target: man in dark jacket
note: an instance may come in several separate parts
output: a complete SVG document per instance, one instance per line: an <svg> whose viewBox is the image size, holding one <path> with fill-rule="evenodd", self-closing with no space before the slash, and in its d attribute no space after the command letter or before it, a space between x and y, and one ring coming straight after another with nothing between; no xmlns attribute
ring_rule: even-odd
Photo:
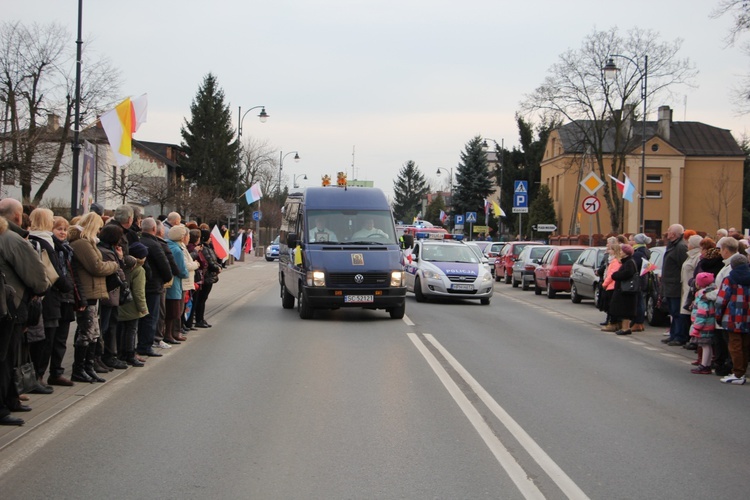
<svg viewBox="0 0 750 500"><path fill-rule="evenodd" d="M682 290L681 280L682 266L687 257L687 245L683 237L684 229L680 224L672 224L667 231L667 238L668 242L663 259L662 278L663 297L667 300L671 322L669 337L661 341L671 346L681 346L687 344L689 332L680 315Z"/></svg>
<svg viewBox="0 0 750 500"><path fill-rule="evenodd" d="M152 217L142 220L141 227L141 243L148 248L148 254L146 262L147 274L145 293L149 314L139 320L138 331L138 352L146 352L151 349L154 343L157 325L160 315L160 301L163 294L164 284L170 281L173 275L169 260L157 236L157 222Z"/></svg>
<svg viewBox="0 0 750 500"><path fill-rule="evenodd" d="M651 244L651 238L641 232L631 237L630 245L634 247L633 261L635 262L637 270L640 273L643 267L643 261L649 261L651 253L647 245ZM634 322L631 328L632 332L639 332L644 331L645 315L645 298L647 291L647 282L648 278L645 274L640 276L640 289L636 297L636 313Z"/></svg>

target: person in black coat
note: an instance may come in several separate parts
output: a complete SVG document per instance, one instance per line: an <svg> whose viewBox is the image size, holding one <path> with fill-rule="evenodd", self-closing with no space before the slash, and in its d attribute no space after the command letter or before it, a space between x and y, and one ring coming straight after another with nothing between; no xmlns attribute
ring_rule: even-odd
<svg viewBox="0 0 750 500"><path fill-rule="evenodd" d="M161 223L152 218L145 218L141 223L141 235L140 242L149 249L145 266L147 278L145 291L147 307L149 311L148 315L139 319L137 352L147 352L152 349L156 336L157 326L160 316L160 306L164 289L164 285L173 279L173 269L177 266L168 247L165 253L166 243L157 236L157 226Z"/></svg>
<svg viewBox="0 0 750 500"><path fill-rule="evenodd" d="M652 242L651 238L641 232L631 237L630 245L634 248L633 260L635 263L637 271L640 274L644 261L649 261L651 253L647 246ZM636 313L633 324L631 326L631 330L635 332L644 331L645 315L645 300L648 278L647 273L640 277L640 289L636 297Z"/></svg>
<svg viewBox="0 0 750 500"><path fill-rule="evenodd" d="M637 293L623 291L622 287L624 282L630 281L634 277L638 277L638 271L633 256L634 252L633 247L628 244L623 244L620 249L622 254L621 259L621 267L612 274L612 278L615 282L615 286L609 310L611 316L621 322L621 329L615 332L618 335L628 335L632 333L630 326L636 315L636 305Z"/></svg>

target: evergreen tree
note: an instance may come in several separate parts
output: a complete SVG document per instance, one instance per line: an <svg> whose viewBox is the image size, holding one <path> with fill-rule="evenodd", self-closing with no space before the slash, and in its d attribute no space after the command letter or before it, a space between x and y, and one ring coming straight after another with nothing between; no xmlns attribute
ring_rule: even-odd
<svg viewBox="0 0 750 500"><path fill-rule="evenodd" d="M186 122L181 129L183 141L181 145L187 154L181 164L184 177L202 187L213 188L223 200L234 202L238 195L237 190L239 175L237 167L238 161L239 147L231 121L231 114L228 106L224 101L224 92L219 87L216 77L210 73L204 79L203 83L191 105L191 120Z"/></svg>
<svg viewBox="0 0 750 500"><path fill-rule="evenodd" d="M423 197L429 192L429 188L422 173L413 161L409 160L402 167L397 178L394 183L394 196L395 198L393 206L394 218L408 224L412 222L414 217L418 215L421 209L421 202Z"/></svg>
<svg viewBox="0 0 750 500"><path fill-rule="evenodd" d="M445 224L440 220L440 212L445 210L445 202L441 194L437 194L428 205L425 213L423 218L428 221L435 225L442 226Z"/></svg>
<svg viewBox="0 0 750 500"><path fill-rule="evenodd" d="M461 154L456 177L456 184L453 195L454 214L463 214L470 211L477 212L478 220L484 213L484 201L493 191L493 183L488 166L486 154L482 147L482 140L481 136L476 136L466 144L465 149Z"/></svg>
<svg viewBox="0 0 750 500"><path fill-rule="evenodd" d="M534 236L531 226L541 224L557 224L556 219L556 214L553 202L548 185L541 185L538 190L536 195L529 208L529 215L527 227L524 232L533 238Z"/></svg>

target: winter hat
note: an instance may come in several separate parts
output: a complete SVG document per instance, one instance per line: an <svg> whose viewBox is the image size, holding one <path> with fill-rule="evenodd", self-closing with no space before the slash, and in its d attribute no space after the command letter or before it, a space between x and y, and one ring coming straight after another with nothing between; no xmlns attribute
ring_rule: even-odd
<svg viewBox="0 0 750 500"><path fill-rule="evenodd" d="M748 258L745 256L741 254L736 254L730 258L730 264L732 268L733 269L737 269L737 268L742 266L743 265L748 265Z"/></svg>
<svg viewBox="0 0 750 500"><path fill-rule="evenodd" d="M699 248L700 244L703 239L704 238L699 235L696 234L691 236L688 239L688 246L694 248Z"/></svg>
<svg viewBox="0 0 750 500"><path fill-rule="evenodd" d="M204 242L208 242L210 239L210 231L207 229L202 229L201 232L201 241Z"/></svg>
<svg viewBox="0 0 750 500"><path fill-rule="evenodd" d="M129 245L129 254L135 258L140 259L147 257L148 253L148 248L140 242L135 242Z"/></svg>
<svg viewBox="0 0 750 500"><path fill-rule="evenodd" d="M632 256L634 252L634 250L632 246L628 244L622 244L620 248L623 253L628 256Z"/></svg>
<svg viewBox="0 0 750 500"><path fill-rule="evenodd" d="M182 225L177 225L179 226L174 226L169 229L168 234L168 238L173 241L181 241L184 237L187 231L186 227Z"/></svg>
<svg viewBox="0 0 750 500"><path fill-rule="evenodd" d="M104 207L100 204L95 202L96 203L92 203L90 207L90 211L97 213L100 216L102 216L104 211Z"/></svg>
<svg viewBox="0 0 750 500"><path fill-rule="evenodd" d="M648 245L652 242L651 238L646 235L642 233L639 233L634 236L634 240L637 244L641 244Z"/></svg>
<svg viewBox="0 0 750 500"><path fill-rule="evenodd" d="M713 274L708 272L701 272L696 276L696 280L695 282L698 288L704 288L713 283L715 278Z"/></svg>

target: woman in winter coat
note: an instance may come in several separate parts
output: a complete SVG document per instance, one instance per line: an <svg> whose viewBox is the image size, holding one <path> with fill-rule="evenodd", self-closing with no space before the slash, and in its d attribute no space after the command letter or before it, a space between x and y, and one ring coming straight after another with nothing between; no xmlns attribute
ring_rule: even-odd
<svg viewBox="0 0 750 500"><path fill-rule="evenodd" d="M130 273L130 288L133 300L119 306L118 317L118 337L120 341L118 348L120 359L132 366L141 367L145 365L135 355L135 343L139 319L149 314L146 298L146 270L144 266L148 253L148 248L141 243L137 242L129 244L129 256L135 259L135 264Z"/></svg>
<svg viewBox="0 0 750 500"><path fill-rule="evenodd" d="M212 326L205 321L205 308L208 297L212 289L214 283L218 282L218 276L221 271L221 267L210 243L210 231L207 229L201 229L201 242L200 251L198 257L201 262L205 263L205 267L203 273L203 282L198 294L198 299L194 306L195 313L194 317L195 321L195 326L199 328L208 328Z"/></svg>
<svg viewBox="0 0 750 500"><path fill-rule="evenodd" d="M30 214L30 231L29 240L41 255L44 254L43 261L49 261L58 276L44 297L42 304L42 318L39 325L29 326L27 333L29 350L39 381L37 388L33 392L48 394L52 392L52 387L43 384L43 377L50 363L52 343L61 318L61 308L62 294L72 291L73 287L72 281L63 270L58 258L53 237L54 215L51 210L44 208L36 208Z"/></svg>
<svg viewBox="0 0 750 500"><path fill-rule="evenodd" d="M99 318L101 337L97 350L95 362L98 366L100 374L102 368L106 370L127 368L127 364L119 359L117 349L118 344L117 335L118 318L117 316L120 303L121 284L128 284L125 269L126 265L130 267L135 265L134 259L130 258L122 246L124 232L120 224L105 224L99 234L99 240L98 247L105 262L117 262L119 269L116 273L107 278L108 299L101 300L99 306ZM118 257L118 249L123 256ZM127 265L124 260L128 260Z"/></svg>
<svg viewBox="0 0 750 500"><path fill-rule="evenodd" d="M615 288L615 282L612 278L612 274L620 268L621 264L619 257L621 253L620 244L614 236L607 239L607 250L609 254L609 260L602 284L602 288L605 295L603 301L606 306L605 311L607 311L607 324L600 331L615 332L620 328L620 322L618 318L611 313L612 302Z"/></svg>
<svg viewBox="0 0 750 500"><path fill-rule="evenodd" d="M651 253L647 246L652 242L651 238L643 233L640 233L633 236L630 243L634 250L633 260L639 273L643 267L643 261L649 262ZM631 332L637 332L644 331L645 315L645 298L648 278L647 274L643 274L640 278L640 289L636 296L636 314L634 322L631 326Z"/></svg>
<svg viewBox="0 0 750 500"><path fill-rule="evenodd" d="M618 319L621 323L620 329L615 332L618 335L628 335L632 333L630 326L635 317L636 311L636 303L637 293L624 291L622 287L623 283L637 276L638 271L632 257L634 253L632 246L626 244L620 246L615 256L620 259L621 265L617 271L613 272L611 276L615 284L612 300L610 307L610 315Z"/></svg>
<svg viewBox="0 0 750 500"><path fill-rule="evenodd" d="M189 277L189 273L186 262L185 255L182 250L182 242L188 233L185 226L180 225L169 228L168 237L168 245L176 264L178 272L174 274L174 278L171 286L167 289L166 296L166 307L164 341L171 344L176 344L187 339L180 333L181 325L180 318L184 304L183 281Z"/></svg>
<svg viewBox="0 0 750 500"><path fill-rule="evenodd" d="M97 247L97 235L103 224L102 218L93 211L81 217L79 225L69 228L68 234L73 252L73 271L81 285L80 293L85 299L85 307L77 313L77 328L74 342L75 350L72 380L82 382L105 382L94 370L95 349L100 337L99 322L97 311L97 302L101 299L109 299L106 283L106 277L117 272L120 265L116 262L105 262L100 251ZM122 259L122 251L117 255Z"/></svg>

